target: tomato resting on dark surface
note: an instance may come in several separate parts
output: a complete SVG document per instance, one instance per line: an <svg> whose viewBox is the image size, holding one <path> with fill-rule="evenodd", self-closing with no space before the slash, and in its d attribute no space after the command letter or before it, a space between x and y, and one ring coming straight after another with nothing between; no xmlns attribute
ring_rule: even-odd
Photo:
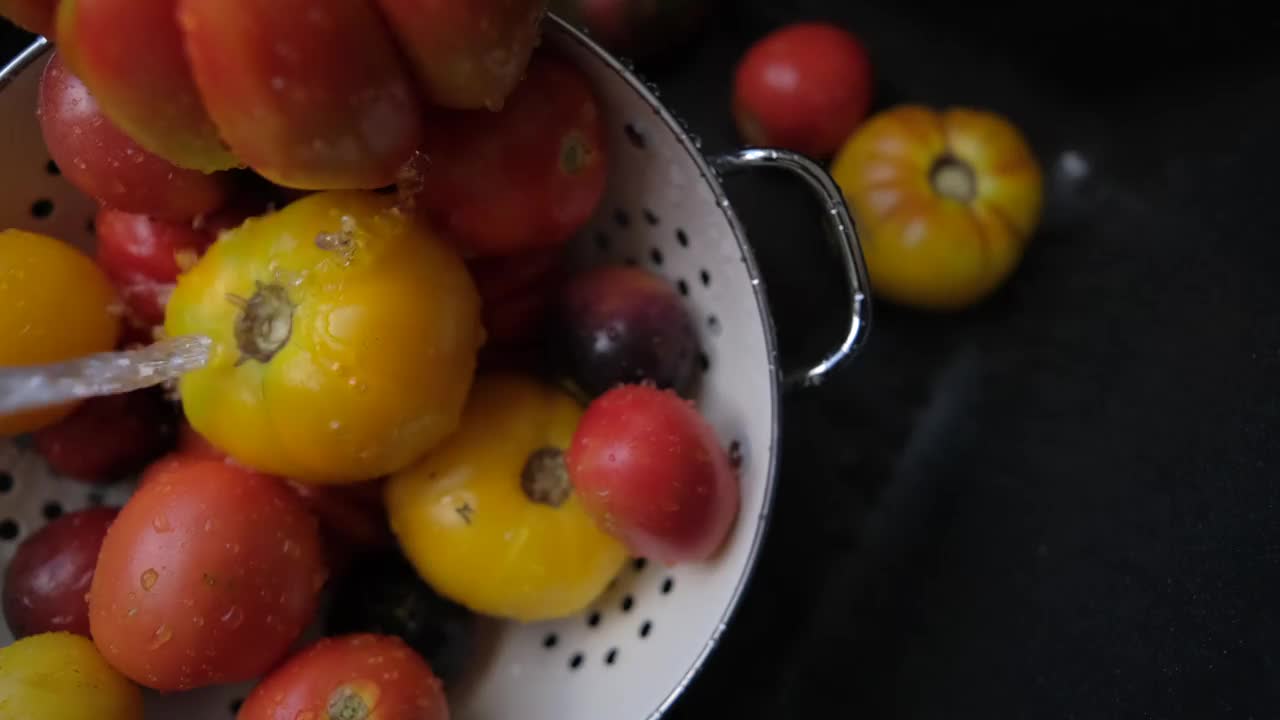
<svg viewBox="0 0 1280 720"><path fill-rule="evenodd" d="M213 235L206 231L194 229L190 221L167 221L140 214L127 213L111 208L102 208L96 218L97 260L117 289L125 305L131 323L147 328L163 324L165 306L182 269L194 263L213 241Z"/></svg>
<svg viewBox="0 0 1280 720"><path fill-rule="evenodd" d="M456 681L465 670L472 655L477 618L467 609L442 597L426 584L402 554L393 551L358 555L354 558L351 571L342 577L335 586L326 622L326 632L333 635L372 633L399 637L423 657L447 686Z"/></svg>
<svg viewBox="0 0 1280 720"><path fill-rule="evenodd" d="M690 394L696 378L696 365L699 343L692 321L674 288L663 278L638 268L622 267L601 267L586 271L572 278L562 290L558 317L559 335L557 345L571 376L583 391L594 397L620 384L647 381L685 396Z"/></svg>
<svg viewBox="0 0 1280 720"><path fill-rule="evenodd" d="M140 685L163 691L178 691L254 679L282 660L314 616L326 575L316 521L283 482L224 462L177 456L162 460L148 472L148 478L126 504L105 538L89 596L91 633L99 649L112 665Z"/></svg>
<svg viewBox="0 0 1280 720"><path fill-rule="evenodd" d="M115 482L140 469L172 447L177 427L177 411L158 387L124 394L91 398L81 403L71 415L55 424L32 433L34 445L53 471L63 476L91 483Z"/></svg>
<svg viewBox="0 0 1280 720"><path fill-rule="evenodd" d="M566 458L571 480L585 507L603 528L623 541L634 555L653 559L669 565L710 560L723 545L740 507L739 480L714 430L691 403L672 392L644 385L627 385L613 389L591 403L582 418Z"/></svg>
<svg viewBox="0 0 1280 720"><path fill-rule="evenodd" d="M756 145L787 148L821 160L833 154L866 117L870 109L873 91L873 76L869 55L859 40L845 29L823 23L799 23L779 29L761 40L748 51L737 68L735 77L733 109L740 133L746 142Z"/></svg>
<svg viewBox="0 0 1280 720"><path fill-rule="evenodd" d="M5 570L3 600L4 619L16 639L48 632L70 632L88 637L90 632L89 610L85 595L89 590L101 546L107 530L118 514L117 508L99 507L79 511L58 517L23 541Z"/></svg>
<svg viewBox="0 0 1280 720"><path fill-rule="evenodd" d="M429 161L414 180L420 189L415 198L441 232L455 241L464 257L496 256L561 247L592 217L604 193L607 176L607 161L602 112L588 79L571 63L542 51L534 55L527 76L500 111L429 111L423 152Z"/></svg>
<svg viewBox="0 0 1280 720"><path fill-rule="evenodd" d="M60 56L54 53L41 77L37 112L47 149L65 178L78 189L101 203L127 212L142 213L162 218L183 221L217 209L226 201L230 189L227 177L220 173L207 175L196 170L182 169L143 149L105 116L85 85L65 67Z"/></svg>
<svg viewBox="0 0 1280 720"><path fill-rule="evenodd" d="M398 638L369 634L357 634L320 640L293 657L265 678L246 699L237 716L238 720L298 720L304 718L331 720L449 720L449 711L441 682L422 659Z"/></svg>

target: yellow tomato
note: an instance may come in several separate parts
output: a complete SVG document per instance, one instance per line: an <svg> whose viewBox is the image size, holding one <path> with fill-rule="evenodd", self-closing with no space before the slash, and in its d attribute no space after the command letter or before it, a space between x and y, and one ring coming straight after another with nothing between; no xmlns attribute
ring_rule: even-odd
<svg viewBox="0 0 1280 720"><path fill-rule="evenodd" d="M68 244L47 236L18 230L0 231L0 368L62 361L89 354L112 350L118 339L120 328L119 312L112 311L117 302L115 291L106 276L91 259ZM0 417L0 436L25 433L50 425L65 417L74 409L74 405Z"/></svg>
<svg viewBox="0 0 1280 720"><path fill-rule="evenodd" d="M108 664L89 639L71 633L49 633L28 637L0 650L0 720L140 720L143 716L142 692Z"/></svg>
<svg viewBox="0 0 1280 720"><path fill-rule="evenodd" d="M521 621L535 621L564 617L582 610L600 595L625 563L627 552L619 542L601 531L583 508L568 479L564 457L583 410L568 393L521 376L501 374L478 379L457 433L417 465L392 477L385 490L391 525L406 555L435 590L478 613Z"/></svg>
<svg viewBox="0 0 1280 720"><path fill-rule="evenodd" d="M195 430L239 462L261 471L316 483L349 483L385 475L411 464L456 429L472 381L482 336L479 295L460 257L411 214L397 211L393 197L355 191L316 193L222 235L203 258L179 279L167 309L165 330L169 336L204 335L214 340L208 366L184 376L178 384L186 417Z"/></svg>
<svg viewBox="0 0 1280 720"><path fill-rule="evenodd" d="M980 301L1001 285L1016 268L1039 221L1042 204L1042 175L1031 148L1016 127L995 113L966 109L951 109L944 112L908 105L885 110L866 122L851 138L835 159L832 172L847 197L858 226L872 286L878 294L894 302L929 310L958 310Z"/></svg>

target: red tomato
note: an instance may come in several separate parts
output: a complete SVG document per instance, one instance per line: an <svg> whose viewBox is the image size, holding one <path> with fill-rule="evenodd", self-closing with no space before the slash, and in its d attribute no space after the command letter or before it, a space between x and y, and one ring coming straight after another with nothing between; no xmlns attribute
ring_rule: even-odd
<svg viewBox="0 0 1280 720"><path fill-rule="evenodd" d="M5 620L16 639L49 632L71 632L88 637L90 629L88 605L85 598L90 587L103 539L118 513L117 508L100 507L79 511L59 517L23 541L7 568L4 577L3 607Z"/></svg>
<svg viewBox="0 0 1280 720"><path fill-rule="evenodd" d="M347 718L363 720L448 720L449 712L442 684L428 665L399 638L368 633L322 639L292 658L256 687L241 707L237 720L296 720L300 718Z"/></svg>
<svg viewBox="0 0 1280 720"><path fill-rule="evenodd" d="M99 210L95 223L97 235L97 259L116 287L126 305L132 324L145 328L163 325L165 308L181 271L193 265L213 241L210 232L194 229L191 222L177 222L161 220L144 215L127 213L109 208Z"/></svg>
<svg viewBox="0 0 1280 720"><path fill-rule="evenodd" d="M126 505L106 536L89 596L91 632L100 651L115 668L142 685L166 692L253 680L282 660L316 613L318 593L326 579L316 521L282 482L223 462L175 457L161 461Z"/></svg>
<svg viewBox="0 0 1280 720"><path fill-rule="evenodd" d="M225 461L227 458L226 454L211 444L207 439L192 428L185 419L180 423L178 434L177 453L189 457ZM144 476L143 483L149 478Z"/></svg>
<svg viewBox="0 0 1280 720"><path fill-rule="evenodd" d="M429 114L424 152L427 166L412 181L420 190L414 199L442 231L453 239L466 257L496 256L561 247L592 217L603 195L607 178L607 158L602 113L588 80L573 64L542 52L535 55L525 78L500 112L439 110Z"/></svg>
<svg viewBox="0 0 1280 720"><path fill-rule="evenodd" d="M503 257L476 259L468 264L483 302L483 320L487 340L485 347L519 345L539 338L559 290L566 276L563 252L559 249L536 251Z"/></svg>
<svg viewBox="0 0 1280 720"><path fill-rule="evenodd" d="M607 531L622 540L633 554L668 564L707 560L717 552L731 529L740 505L738 478L714 431L694 406L673 392L645 385L623 385L605 393L588 406L575 433L566 460L571 480L585 507Z"/></svg>
<svg viewBox="0 0 1280 720"><path fill-rule="evenodd" d="M867 115L871 105L873 82L870 57L858 39L842 29L823 23L799 23L778 30L761 40L748 51L737 69L735 81L734 112L740 133L749 144L790 149L817 158L825 158L837 151Z"/></svg>
<svg viewBox="0 0 1280 720"><path fill-rule="evenodd" d="M59 55L55 54L46 66L39 88L38 114L45 142L52 157L67 180L83 192L102 203L128 212L143 213L174 220L187 220L220 207L227 198L230 184L225 174L205 174L195 170L182 169L143 149L106 118L96 101L81 81L65 68Z"/></svg>
<svg viewBox="0 0 1280 720"><path fill-rule="evenodd" d="M54 471L63 476L91 483L107 483L117 481L146 465L171 447L175 433L176 415L173 405L166 401L160 389L149 389L125 394L93 398L81 403L72 414L62 421L33 433L34 446Z"/></svg>

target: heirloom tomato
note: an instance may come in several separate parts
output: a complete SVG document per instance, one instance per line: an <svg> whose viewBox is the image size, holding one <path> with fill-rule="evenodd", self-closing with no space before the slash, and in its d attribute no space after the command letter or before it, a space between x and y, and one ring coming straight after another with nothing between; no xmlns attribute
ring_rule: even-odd
<svg viewBox="0 0 1280 720"><path fill-rule="evenodd" d="M190 426L236 461L254 469L311 483L347 484L386 475L411 464L456 429L471 382L482 337L479 294L461 259L420 221L396 208L396 197L361 191L315 193L222 235L205 256L179 280L166 312L168 336L203 335L214 340L208 365L183 377L178 386Z"/></svg>
<svg viewBox="0 0 1280 720"><path fill-rule="evenodd" d="M0 650L0 720L143 720L143 700L141 691L107 663L89 639L75 634L59 632L30 636Z"/></svg>
<svg viewBox="0 0 1280 720"><path fill-rule="evenodd" d="M120 324L116 295L109 280L90 258L69 245L51 237L18 230L0 231L0 317L0 367L24 366L63 361L88 354L113 350L119 336ZM76 406L72 405L0 417L0 436L20 434L48 426L69 415Z"/></svg>
<svg viewBox="0 0 1280 720"><path fill-rule="evenodd" d="M1042 205L1042 174L1032 150L1016 126L995 113L962 108L941 112L908 104L875 115L855 133L834 161L833 174L848 199L859 228L873 289L888 300L927 310L957 310L975 304L997 289L1016 268L1038 223Z"/></svg>
<svg viewBox="0 0 1280 720"><path fill-rule="evenodd" d="M516 374L493 374L477 380L458 432L416 465L393 476L387 485L387 502L393 531L409 559L426 581L442 595L481 614L523 621L539 621L572 615L593 602L620 570L627 557L622 544L599 529L583 508L568 479L564 457L583 410L573 398L560 389Z"/></svg>

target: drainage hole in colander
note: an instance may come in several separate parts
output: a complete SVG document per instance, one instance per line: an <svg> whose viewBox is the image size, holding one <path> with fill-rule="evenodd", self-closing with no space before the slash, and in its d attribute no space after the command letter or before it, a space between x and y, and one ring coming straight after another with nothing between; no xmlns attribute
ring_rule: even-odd
<svg viewBox="0 0 1280 720"><path fill-rule="evenodd" d="M731 466L736 470L741 469L744 462L744 458L741 441L733 440L729 447L729 458Z"/></svg>
<svg viewBox="0 0 1280 720"><path fill-rule="evenodd" d="M687 281L682 278L677 280L677 288L681 295L687 297L689 293L689 287Z"/></svg>
<svg viewBox="0 0 1280 720"><path fill-rule="evenodd" d="M87 494L87 502L90 507L97 507L102 506L105 502L105 497L103 493L95 491Z"/></svg>
<svg viewBox="0 0 1280 720"><path fill-rule="evenodd" d="M700 352L698 358L699 365L702 372L708 372L710 369L710 357L704 352Z"/></svg>
<svg viewBox="0 0 1280 720"><path fill-rule="evenodd" d="M602 617L600 612L596 611L591 613L588 617L587 622L588 626L594 628L599 626Z"/></svg>
<svg viewBox="0 0 1280 720"><path fill-rule="evenodd" d="M614 220L617 225L622 228L626 228L630 226L630 215L624 210L619 208L614 211Z"/></svg>
<svg viewBox="0 0 1280 720"><path fill-rule="evenodd" d="M42 509L42 514L46 519L51 521L59 517L63 514L63 508L59 502L55 501L50 501L45 503Z"/></svg>
<svg viewBox="0 0 1280 720"><path fill-rule="evenodd" d="M648 208L643 208L642 213L644 218L647 223L652 226L656 226L660 223L660 219L654 211Z"/></svg>
<svg viewBox="0 0 1280 720"><path fill-rule="evenodd" d="M594 239L596 247L601 251L607 251L610 246L610 238L604 232L597 232Z"/></svg>
<svg viewBox="0 0 1280 720"><path fill-rule="evenodd" d="M616 648L611 648L607 653L605 657L605 664L611 666L616 662L619 650Z"/></svg>
<svg viewBox="0 0 1280 720"><path fill-rule="evenodd" d="M663 265L664 261L664 256L660 249L656 248L653 248L650 253L650 258L653 264L657 266Z"/></svg>
<svg viewBox="0 0 1280 720"><path fill-rule="evenodd" d="M669 577L664 580L660 590L663 595L667 595L671 593L674 588L674 578Z"/></svg>
<svg viewBox="0 0 1280 720"><path fill-rule="evenodd" d="M53 176L57 176L61 175L61 171L56 162L51 159L46 163L45 167L47 174Z"/></svg>
<svg viewBox="0 0 1280 720"><path fill-rule="evenodd" d="M639 632L639 637L643 639L648 637L650 635L653 626L651 621L646 620L640 627Z"/></svg>
<svg viewBox="0 0 1280 720"><path fill-rule="evenodd" d="M706 321L709 332L714 336L719 336L721 332L721 325L717 315L709 315Z"/></svg>
<svg viewBox="0 0 1280 720"><path fill-rule="evenodd" d="M0 471L0 494L10 493L14 486L14 480L12 475L4 471Z"/></svg>
<svg viewBox="0 0 1280 720"><path fill-rule="evenodd" d="M644 558L636 558L633 562L633 567L636 573L642 572L647 566L647 560Z"/></svg>
<svg viewBox="0 0 1280 720"><path fill-rule="evenodd" d="M677 229L676 236L677 241L680 246L685 248L689 247L689 237L684 229Z"/></svg>
<svg viewBox="0 0 1280 720"><path fill-rule="evenodd" d="M240 698L234 698L230 703L228 708L230 713L233 717L238 714L243 704L244 700Z"/></svg>
<svg viewBox="0 0 1280 720"><path fill-rule="evenodd" d="M709 287L711 284L711 275L707 269L702 269L700 272L700 276L701 282L704 287Z"/></svg>
<svg viewBox="0 0 1280 720"><path fill-rule="evenodd" d="M555 648L558 644L559 640L557 635L554 633L550 633L543 639L543 647L549 650Z"/></svg>
<svg viewBox="0 0 1280 720"><path fill-rule="evenodd" d="M49 217L54 212L54 204L51 199L42 198L37 200L31 205L30 212L31 216L36 219L44 219Z"/></svg>
<svg viewBox="0 0 1280 720"><path fill-rule="evenodd" d="M624 613L629 612L633 609L634 605L634 599L632 595L628 595L623 598L621 605L621 608Z"/></svg>
<svg viewBox="0 0 1280 720"><path fill-rule="evenodd" d="M641 131L633 123L627 123L624 127L624 132L628 140L633 147L643 150L647 145L647 140Z"/></svg>
<svg viewBox="0 0 1280 720"><path fill-rule="evenodd" d="M15 540L18 536L20 532L20 528L17 522L9 517L0 522L0 540L9 541Z"/></svg>
<svg viewBox="0 0 1280 720"><path fill-rule="evenodd" d="M575 653L571 658L569 662L569 667L573 670L579 669L582 665L585 659L582 653Z"/></svg>

